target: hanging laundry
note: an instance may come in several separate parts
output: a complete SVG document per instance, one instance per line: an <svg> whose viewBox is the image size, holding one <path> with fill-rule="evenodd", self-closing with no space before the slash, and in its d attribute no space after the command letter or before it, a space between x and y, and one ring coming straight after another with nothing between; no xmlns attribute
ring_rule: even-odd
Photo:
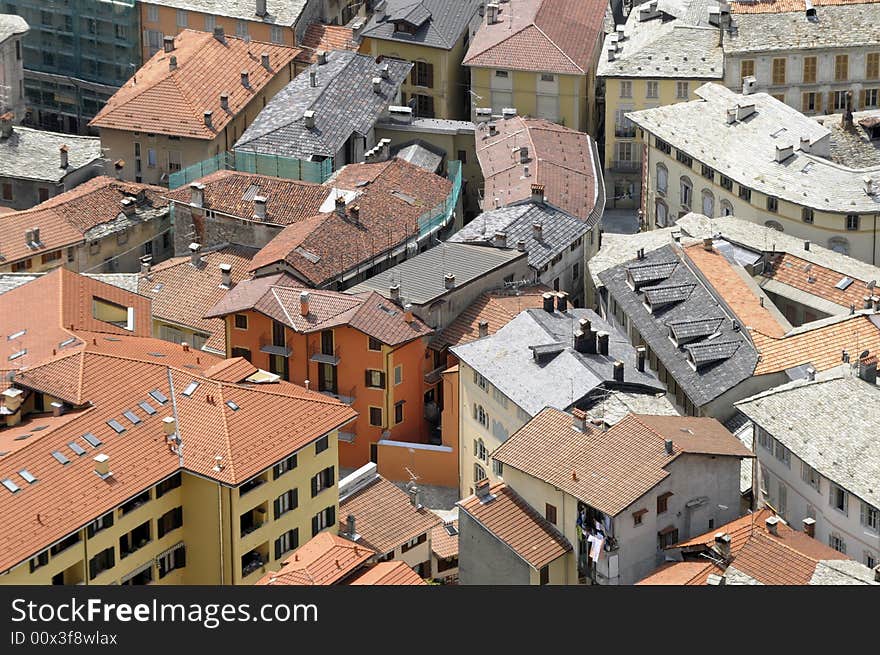
<svg viewBox="0 0 880 655"><path fill-rule="evenodd" d="M591 536L592 544L590 554L591 559L594 563L598 561L605 539L601 536Z"/></svg>

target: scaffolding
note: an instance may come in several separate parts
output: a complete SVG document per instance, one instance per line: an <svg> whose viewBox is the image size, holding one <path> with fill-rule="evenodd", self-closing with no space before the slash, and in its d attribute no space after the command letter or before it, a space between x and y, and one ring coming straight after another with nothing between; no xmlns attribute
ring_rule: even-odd
<svg viewBox="0 0 880 655"><path fill-rule="evenodd" d="M243 151L226 151L169 175L169 188L173 190L218 170L228 170L317 183L323 183L333 172L332 159L328 158L319 162L314 162L274 155L269 155Z"/></svg>

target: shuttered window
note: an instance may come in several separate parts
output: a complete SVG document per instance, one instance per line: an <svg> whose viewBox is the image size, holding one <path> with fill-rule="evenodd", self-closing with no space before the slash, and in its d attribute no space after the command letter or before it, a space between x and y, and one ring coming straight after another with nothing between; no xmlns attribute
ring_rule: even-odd
<svg viewBox="0 0 880 655"><path fill-rule="evenodd" d="M846 81L848 78L848 55L835 55L835 81Z"/></svg>

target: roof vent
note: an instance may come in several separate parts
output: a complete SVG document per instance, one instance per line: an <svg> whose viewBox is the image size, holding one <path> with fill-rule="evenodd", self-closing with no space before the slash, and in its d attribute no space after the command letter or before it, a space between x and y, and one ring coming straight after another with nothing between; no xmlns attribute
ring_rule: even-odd
<svg viewBox="0 0 880 655"><path fill-rule="evenodd" d="M308 129L313 129L315 126L315 112L312 110L306 110L303 115L304 119L305 127Z"/></svg>
<svg viewBox="0 0 880 655"><path fill-rule="evenodd" d="M765 522L766 528L769 533L774 536L778 536L778 528L779 518L775 516L770 516L772 517L767 518Z"/></svg>
<svg viewBox="0 0 880 655"><path fill-rule="evenodd" d="M505 108L502 108L502 115L504 119L508 119L515 118L517 114L516 108L509 107Z"/></svg>
<svg viewBox="0 0 880 655"><path fill-rule="evenodd" d="M444 276L444 287L447 289L451 289L455 287L455 275L452 273L446 273Z"/></svg>
<svg viewBox="0 0 880 655"><path fill-rule="evenodd" d="M264 51L261 55L261 65L268 71L272 71L270 60L270 54Z"/></svg>
<svg viewBox="0 0 880 655"><path fill-rule="evenodd" d="M536 202L543 203L545 199L544 193L545 189L543 184L531 184L531 198L532 202ZM540 239L540 234L535 237Z"/></svg>
<svg viewBox="0 0 880 655"><path fill-rule="evenodd" d="M483 499L487 499L489 495L490 489L490 483L487 477L475 483L475 494L478 498Z"/></svg>
<svg viewBox="0 0 880 655"><path fill-rule="evenodd" d="M125 216L133 216L136 212L136 201L130 197L126 197L121 200L121 204L122 212Z"/></svg>
<svg viewBox="0 0 880 655"><path fill-rule="evenodd" d="M672 440L668 439L667 439L665 440L664 441L665 451L667 455L671 455L674 454L674 445Z"/></svg>
<svg viewBox="0 0 880 655"><path fill-rule="evenodd" d="M213 33L215 39L222 43L225 43L225 37L224 28L220 25L214 27Z"/></svg>
<svg viewBox="0 0 880 655"><path fill-rule="evenodd" d="M318 66L327 64L327 52L324 50L319 50L316 54L316 59Z"/></svg>
<svg viewBox="0 0 880 655"><path fill-rule="evenodd" d="M526 244L525 240L518 240L517 243L517 250L521 252L525 252L526 250Z"/></svg>
<svg viewBox="0 0 880 655"><path fill-rule="evenodd" d="M496 123L492 122L488 123L489 129L489 136L495 136L498 134L497 125Z"/></svg>
<svg viewBox="0 0 880 655"><path fill-rule="evenodd" d="M163 427L163 431L169 441L171 441L170 437L173 437L176 433L177 428L176 423L176 419L172 416L168 416L162 419Z"/></svg>
<svg viewBox="0 0 880 655"><path fill-rule="evenodd" d="M478 322L478 336L481 338L488 336L489 328L488 321L482 320Z"/></svg>
<svg viewBox="0 0 880 655"><path fill-rule="evenodd" d="M111 476L112 476L112 472L109 467L109 456L104 453L100 453L93 458L95 465L95 473L100 477L105 480Z"/></svg>
<svg viewBox="0 0 880 655"><path fill-rule="evenodd" d="M381 93L381 78L379 77L373 77L372 80L372 86L374 93L378 93L377 94Z"/></svg>
<svg viewBox="0 0 880 655"><path fill-rule="evenodd" d="M736 120L741 121L755 113L755 102L749 102L747 103L740 103L736 105Z"/></svg>
<svg viewBox="0 0 880 655"><path fill-rule="evenodd" d="M229 102L229 94L225 92L220 94L220 105L222 109L228 112L230 111Z"/></svg>
<svg viewBox="0 0 880 655"><path fill-rule="evenodd" d="M230 289L232 286L231 275L232 266L228 263L222 263L218 265L218 267L221 273L221 282L220 287L227 289Z"/></svg>

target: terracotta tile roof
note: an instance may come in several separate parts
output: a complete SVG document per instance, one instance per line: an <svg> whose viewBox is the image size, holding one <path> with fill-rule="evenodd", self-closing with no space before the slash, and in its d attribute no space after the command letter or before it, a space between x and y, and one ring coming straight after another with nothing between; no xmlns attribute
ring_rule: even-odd
<svg viewBox="0 0 880 655"><path fill-rule="evenodd" d="M271 43L255 42L227 35L222 43L210 33L184 29L175 38L175 49L168 54L162 50L153 55L121 89L115 93L89 124L97 128L158 133L197 139L213 140L263 89L272 79L292 62L300 49ZM271 71L264 68L261 63L261 53L269 53ZM228 94L229 112L221 107L220 96L223 92ZM212 128L206 127L204 120L204 111L212 111ZM249 71L249 85L247 89L241 82L241 71ZM177 67L172 70L169 63L171 57L176 57Z"/></svg>
<svg viewBox="0 0 880 655"><path fill-rule="evenodd" d="M220 212L248 220L254 220L254 196L266 197L266 222L286 226L316 215L331 192L328 188L309 182L225 170L221 170L199 179L204 186L203 195L203 208ZM166 194L167 198L176 202L190 204L191 191L188 185Z"/></svg>
<svg viewBox="0 0 880 655"><path fill-rule="evenodd" d="M484 502L474 494L458 502L458 506L487 530L508 546L520 557L535 569L539 569L572 550L571 544L555 527L539 514L512 489L503 483L497 483L489 489L488 501Z"/></svg>
<svg viewBox="0 0 880 655"><path fill-rule="evenodd" d="M814 264L789 253L778 253L769 257L768 265L763 272L763 276L783 283L847 308L851 305L860 310L863 306L864 298L875 294L867 289L867 281L850 277L851 282L843 291L836 286L847 276L831 269Z"/></svg>
<svg viewBox="0 0 880 655"><path fill-rule="evenodd" d="M0 452L5 456L27 446L31 439L44 436L50 432L65 425L78 417L81 412L75 411L56 417L51 414L27 414L18 425L11 427L3 427L0 423Z"/></svg>
<svg viewBox="0 0 880 655"><path fill-rule="evenodd" d="M205 369L203 375L208 378L219 381L228 382L241 382L259 370L242 357L233 357L235 358L225 359L218 363Z"/></svg>
<svg viewBox="0 0 880 655"><path fill-rule="evenodd" d="M547 407L493 452L492 457L508 466L551 484L603 512L615 517L669 476L666 466L683 453L697 453L748 458L752 454L715 419L694 417L629 415L606 431L587 427L586 433L575 430L572 415ZM673 455L667 455L664 440L673 439Z"/></svg>
<svg viewBox="0 0 880 655"><path fill-rule="evenodd" d="M426 585L427 583L411 568L404 562L400 561L380 562L367 570L347 584L354 585Z"/></svg>
<svg viewBox="0 0 880 655"><path fill-rule="evenodd" d="M749 1L735 0L730 3L731 13L753 14L768 13L804 12L806 8L805 0L765 0ZM813 7L863 4L872 4L879 0L812 0Z"/></svg>
<svg viewBox="0 0 880 655"><path fill-rule="evenodd" d="M536 286L521 288L517 294L498 290L483 293L466 308L441 332L432 340L431 347L440 350L473 341L479 337L479 324L483 321L488 322L488 334L491 335L515 318L521 311L532 308L539 308L543 306L542 294L550 289L542 284Z"/></svg>
<svg viewBox="0 0 880 655"><path fill-rule="evenodd" d="M713 565L698 561L685 561L681 562L670 562L664 564L651 574L640 580L636 585L691 585L700 580L699 584L705 584L705 579L711 571L722 574L723 570Z"/></svg>
<svg viewBox="0 0 880 655"><path fill-rule="evenodd" d="M540 119L517 117L495 121L498 131L497 136L489 137L487 129L476 130L476 152L484 178L484 210L494 209L494 199L498 198L501 206L531 197L531 185L543 184L546 201L571 215L592 223L600 218L594 211L597 194L597 163L594 159L594 144L589 135ZM519 151L513 152L520 147L528 147L530 161L526 164L521 163ZM524 177L524 168L528 164L531 175Z"/></svg>
<svg viewBox="0 0 880 655"><path fill-rule="evenodd" d="M317 58L316 53L321 50L325 51L346 50L357 52L360 45L354 39L353 29L347 27L332 25L327 25L317 22L313 22L308 25L301 39L301 50L296 58L297 62L311 64L316 62Z"/></svg>
<svg viewBox="0 0 880 655"><path fill-rule="evenodd" d="M441 523L439 518L427 509L414 507L411 503L408 494L381 476L377 476L372 482L340 500L339 506L340 530L345 530L347 518L351 514L355 519L355 532L361 536L357 543L365 545L381 554L387 553L415 538L430 531L435 526Z"/></svg>
<svg viewBox="0 0 880 655"><path fill-rule="evenodd" d="M219 268L219 264L228 264L232 267L230 273L233 286L239 283L248 276L251 260L257 249L238 245L229 245L203 253L198 266L192 266L190 256L172 258L153 267L149 274L139 276L138 289L140 294L151 299L153 316L161 321L186 327L210 335L211 346L220 351L225 351L225 325L221 319L204 319L204 315L223 298L228 290L221 285L223 276Z"/></svg>
<svg viewBox="0 0 880 655"><path fill-rule="evenodd" d="M842 362L842 351L846 350L854 362L862 351L880 352L880 330L867 315L855 315L809 324L814 327L793 332L782 338L773 338L757 332L752 332L752 338L761 356L754 374L759 375L782 371L802 364L811 363L817 371L822 371L838 365Z"/></svg>
<svg viewBox="0 0 880 655"><path fill-rule="evenodd" d="M136 197L142 193L145 201L138 210L166 207L168 202L161 198L162 188L144 184L120 181L106 176L98 176L25 211L13 212L0 216L0 234L5 235L0 245L0 263L5 265L43 253L82 243L86 238L86 233L97 226L114 221L122 212L121 201L127 197ZM35 227L40 227L40 248L30 248L25 243L25 231Z"/></svg>
<svg viewBox="0 0 880 655"><path fill-rule="evenodd" d="M258 311L284 324L298 332L311 333L337 326L347 325L377 339L390 346L396 346L420 337L428 337L432 330L416 317L408 323L401 308L375 292L367 292L353 295L331 291L287 286L287 279L278 279L283 285L268 284L263 277L243 281L229 292L206 316L211 317L225 316L231 313L250 310ZM309 314L302 317L300 299L303 292L309 293Z"/></svg>
<svg viewBox="0 0 880 655"><path fill-rule="evenodd" d="M498 21L491 25L484 22L476 33L462 63L468 66L528 70L537 70L566 74L585 75L590 71L593 52L604 36L603 28L606 5L601 2L573 0L513 0L499 6Z"/></svg>
<svg viewBox="0 0 880 655"><path fill-rule="evenodd" d="M451 182L417 166L396 158L386 162L365 164L350 164L324 183L325 187L357 192L357 198L348 202L345 219L333 210L289 225L254 257L251 270L257 270L283 261L305 281L318 287L369 259L401 244L418 233L418 218L444 203L452 189ZM352 214L353 206L359 207L359 215L356 222Z"/></svg>
<svg viewBox="0 0 880 655"><path fill-rule="evenodd" d="M750 327L764 334L775 337L781 337L786 331L768 307L763 306L759 297L721 253L716 250L708 251L704 249L702 244L694 244L684 248L684 253L702 273L715 290L734 312L744 327Z"/></svg>
<svg viewBox="0 0 880 655"><path fill-rule="evenodd" d="M327 532L321 532L291 554L277 572L269 572L258 581L256 585L335 585L359 569L377 553L364 546Z"/></svg>
<svg viewBox="0 0 880 655"><path fill-rule="evenodd" d="M458 557L459 553L459 538L458 534L450 535L446 525L438 525L431 530L431 549L435 556L442 559L454 557ZM455 520L450 523L457 531L459 527L459 520Z"/></svg>

